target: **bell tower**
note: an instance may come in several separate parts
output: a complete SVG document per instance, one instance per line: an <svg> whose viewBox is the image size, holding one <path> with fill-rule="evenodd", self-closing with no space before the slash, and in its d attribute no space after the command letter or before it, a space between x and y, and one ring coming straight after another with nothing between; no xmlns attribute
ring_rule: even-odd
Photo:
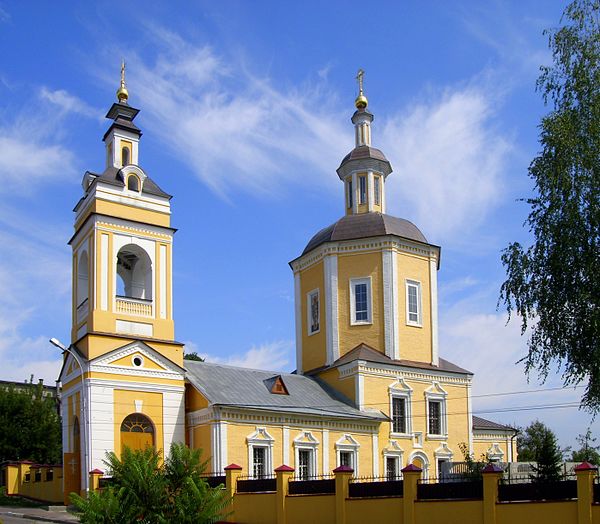
<svg viewBox="0 0 600 524"><path fill-rule="evenodd" d="M103 137L106 161L103 172L85 172L82 182L83 194L74 209L75 215L74 234L69 243L72 249L73 279L71 345L66 349L61 371L65 502L72 491L84 493L89 489L89 471L102 469L107 450L120 454L124 447L141 448L149 445L167 453L172 443L184 441L184 387L183 344L175 341L172 301L172 247L175 230L171 226L170 195L163 191L140 165L139 145L142 133L134 121L140 110L130 106L123 62L117 98L105 116L111 121Z"/></svg>

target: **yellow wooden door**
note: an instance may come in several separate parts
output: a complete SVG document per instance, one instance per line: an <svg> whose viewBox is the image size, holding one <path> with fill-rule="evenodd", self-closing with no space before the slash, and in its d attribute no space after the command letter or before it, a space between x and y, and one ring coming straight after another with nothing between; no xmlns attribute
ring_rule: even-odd
<svg viewBox="0 0 600 524"><path fill-rule="evenodd" d="M153 447L153 433L133 432L121 432L121 451L124 447L128 447L132 450L142 450L148 447Z"/></svg>

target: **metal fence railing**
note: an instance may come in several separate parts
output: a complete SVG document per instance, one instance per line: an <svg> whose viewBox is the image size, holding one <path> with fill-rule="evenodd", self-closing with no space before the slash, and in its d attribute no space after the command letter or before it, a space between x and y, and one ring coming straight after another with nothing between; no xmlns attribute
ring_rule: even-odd
<svg viewBox="0 0 600 524"><path fill-rule="evenodd" d="M203 480L212 488L221 487L225 487L226 476L218 472L213 473L206 473L202 475Z"/></svg>
<svg viewBox="0 0 600 524"><path fill-rule="evenodd" d="M483 499L483 484L482 480L467 480L455 479L451 480L447 478L440 482L436 479L420 480L417 486L417 499L422 500L472 499Z"/></svg>
<svg viewBox="0 0 600 524"><path fill-rule="evenodd" d="M514 479L508 480L502 479L499 484L498 489L499 500L505 502L511 501L548 500L554 500L577 499L577 481L572 479L551 481L533 481L535 480L524 481L520 479Z"/></svg>
<svg viewBox="0 0 600 524"><path fill-rule="evenodd" d="M320 494L335 494L335 477L332 475L322 475L320 476L313 476L301 478L295 477L289 480L289 494L292 495Z"/></svg>
<svg viewBox="0 0 600 524"><path fill-rule="evenodd" d="M358 477L350 479L349 490L349 496L353 498L382 497L403 496L403 480L399 477Z"/></svg>
<svg viewBox="0 0 600 524"><path fill-rule="evenodd" d="M272 474L267 476L263 476L259 478L249 477L239 477L237 481L237 493L244 493L272 492L276 491L276 477Z"/></svg>

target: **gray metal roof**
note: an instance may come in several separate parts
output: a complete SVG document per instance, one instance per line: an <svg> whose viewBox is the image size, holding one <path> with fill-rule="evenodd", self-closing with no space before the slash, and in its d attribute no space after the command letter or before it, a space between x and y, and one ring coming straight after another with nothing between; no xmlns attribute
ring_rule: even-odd
<svg viewBox="0 0 600 524"><path fill-rule="evenodd" d="M100 181L104 183L123 188L125 185L124 179L120 169L115 167L110 167L100 174L88 172L95 177L93 182ZM173 197L162 190L151 178L147 176L142 187L142 193L144 193L159 196L170 199Z"/></svg>
<svg viewBox="0 0 600 524"><path fill-rule="evenodd" d="M186 360L184 364L187 372L186 377L193 386L214 405L218 405L301 414L316 416L378 421L388 419L380 412L363 412L355 408L351 401L318 379L294 374L244 368L212 363L191 361ZM281 377L290 395L270 393L270 385L275 376Z"/></svg>
<svg viewBox="0 0 600 524"><path fill-rule="evenodd" d="M421 231L410 221L377 212L364 213L347 215L328 227L321 230L309 241L302 254L305 254L326 242L357 239L387 235L393 235L422 243L429 243Z"/></svg>
<svg viewBox="0 0 600 524"><path fill-rule="evenodd" d="M486 430L492 430L509 431L514 432L515 428L497 423L474 415L472 417L473 429Z"/></svg>

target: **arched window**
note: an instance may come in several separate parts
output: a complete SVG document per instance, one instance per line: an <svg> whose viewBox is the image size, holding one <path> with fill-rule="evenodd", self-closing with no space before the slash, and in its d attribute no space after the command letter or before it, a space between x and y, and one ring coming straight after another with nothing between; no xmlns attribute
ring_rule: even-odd
<svg viewBox="0 0 600 524"><path fill-rule="evenodd" d="M139 180L137 176L135 175L130 175L127 179L127 188L130 190L134 191L139 192Z"/></svg>
<svg viewBox="0 0 600 524"><path fill-rule="evenodd" d="M84 301L88 299L89 273L89 260L87 252L83 251L80 255L77 264L77 307L81 305Z"/></svg>
<svg viewBox="0 0 600 524"><path fill-rule="evenodd" d="M121 424L121 449L128 447L133 450L145 449L147 447L154 447L154 426L148 417L138 413L128 415Z"/></svg>
<svg viewBox="0 0 600 524"><path fill-rule="evenodd" d="M150 258L144 249L134 244L128 244L120 249L117 255L117 273L122 282L117 281L117 294L125 297L149 300L152 300L152 264Z"/></svg>
<svg viewBox="0 0 600 524"><path fill-rule="evenodd" d="M130 162L130 149L127 147L122 147L122 159L121 157L122 162L122 166L127 166Z"/></svg>

